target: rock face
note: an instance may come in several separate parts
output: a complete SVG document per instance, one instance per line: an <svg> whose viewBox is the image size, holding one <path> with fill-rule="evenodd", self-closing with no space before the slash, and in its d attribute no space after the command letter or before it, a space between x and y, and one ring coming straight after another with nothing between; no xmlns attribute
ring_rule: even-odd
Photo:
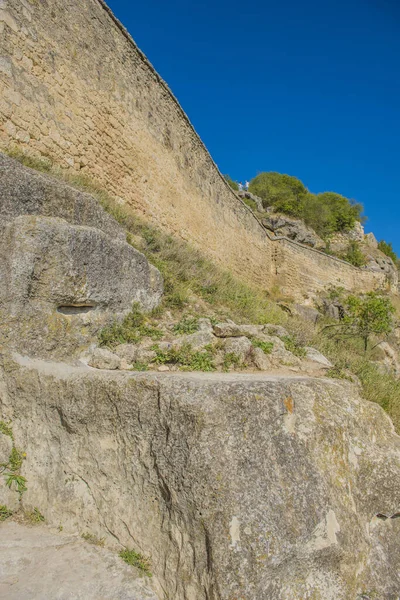
<svg viewBox="0 0 400 600"><path fill-rule="evenodd" d="M325 242L316 234L314 230L306 226L303 221L286 216L288 215L278 214L280 215L272 214L262 219L262 223L266 229L272 231L275 235L284 236L295 241L317 249L321 249L325 247Z"/></svg>
<svg viewBox="0 0 400 600"><path fill-rule="evenodd" d="M36 216L20 216L13 221L4 229L0 244L0 277L5 284L0 291L0 304L6 307L12 316L18 315L27 310L36 310L45 312L57 310L63 314L75 314L98 310L107 310L118 313L130 310L133 303L137 303L145 310L150 310L159 304L162 293L162 280L157 270L150 266L145 256L126 243L109 237L98 229L72 225L61 219Z"/></svg>
<svg viewBox="0 0 400 600"><path fill-rule="evenodd" d="M291 600L303 598L346 600L367 597L372 589L377 599L394 600L400 587L399 519L389 518L399 511L400 485L400 440L382 409L359 398L354 387L346 382L302 377L280 377L209 374L136 374L97 371L18 357L3 360L0 402L2 418L11 419L16 445L27 453L23 466L28 488L20 500L26 509L37 506L49 524L63 524L65 532L88 530L108 541L135 548L152 557L153 579L160 599L189 600L233 600Z"/></svg>
<svg viewBox="0 0 400 600"><path fill-rule="evenodd" d="M26 168L0 154L0 316L2 323L0 330L0 343L12 348L40 356L64 357L73 355L88 347L95 339L99 329L112 320L122 318L132 307L132 303L138 303L143 311L149 311L160 303L163 290L162 278L158 270L149 264L145 256L127 243L125 231L105 212L94 198L56 180Z"/></svg>
<svg viewBox="0 0 400 600"><path fill-rule="evenodd" d="M0 152L0 228L20 215L38 215L61 218L74 225L82 225L95 228L112 237L125 242L126 237L125 232L111 216L103 210L99 203L94 197L50 176L25 167L15 160L5 155Z"/></svg>
<svg viewBox="0 0 400 600"><path fill-rule="evenodd" d="M122 560L106 549L90 545L78 536L69 536L51 533L41 526L32 528L12 522L0 524L0 597L10 600L45 600L67 598L78 600L156 600L156 595L151 591L149 582L144 579L139 571L124 564Z"/></svg>

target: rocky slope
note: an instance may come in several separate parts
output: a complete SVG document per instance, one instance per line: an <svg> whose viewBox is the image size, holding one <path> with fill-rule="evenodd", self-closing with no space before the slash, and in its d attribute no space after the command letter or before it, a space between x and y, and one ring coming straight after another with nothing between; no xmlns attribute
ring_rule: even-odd
<svg viewBox="0 0 400 600"><path fill-rule="evenodd" d="M56 544L61 555L72 561L71 548L89 564L86 570L74 566L83 595L90 574L97 597L169 600L301 600L323 598L327 600L396 600L400 586L399 506L400 490L400 440L384 410L360 398L356 385L323 377L329 364L310 347L297 357L285 345L286 332L281 327L197 319L198 330L181 334L167 323L159 323L158 350L152 349L154 331L145 327L141 339L128 344L110 342L112 351L98 348L100 329L130 318L133 301L145 312L159 303L162 295L161 277L144 255L127 243L124 230L90 197L40 174L30 187L9 177L4 168L7 191L0 198L0 213L3 217L0 259L0 519L40 510L49 526L62 528L66 534L86 533L104 541L112 555L84 551L75 540L69 545L46 537L46 547ZM50 597L61 563L55 559L41 579L32 573L50 554L34 536L9 524L0 526L0 534L10 532L9 550L0 550L0 589L23 600ZM227 356L240 356L243 363L230 362L229 369L246 368L249 372L210 373L176 372L169 351L188 345L200 353L210 353L221 371ZM124 547L148 558L154 577L140 585L127 572L117 553ZM32 583L23 581L15 536L21 536L21 545L36 544L25 571ZM160 349L164 354L160 363L171 373L129 371L140 358L157 370ZM102 566L114 575L113 593L99 573ZM76 582L60 578L66 594L77 594ZM58 216L53 196L66 199Z"/></svg>

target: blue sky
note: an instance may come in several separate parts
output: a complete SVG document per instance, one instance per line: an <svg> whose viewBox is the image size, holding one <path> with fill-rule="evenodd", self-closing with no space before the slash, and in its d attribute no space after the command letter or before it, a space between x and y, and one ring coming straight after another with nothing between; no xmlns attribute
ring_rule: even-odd
<svg viewBox="0 0 400 600"><path fill-rule="evenodd" d="M250 179L261 171L276 171L298 176L312 192L335 191L363 203L368 218L366 229L393 243L395 249L400 255L400 160L400 2L396 0L282 0L273 2L268 0L204 0L200 3L177 0L150 0L134 3L127 0L111 0L107 2L175 94L222 172L240 180Z"/></svg>

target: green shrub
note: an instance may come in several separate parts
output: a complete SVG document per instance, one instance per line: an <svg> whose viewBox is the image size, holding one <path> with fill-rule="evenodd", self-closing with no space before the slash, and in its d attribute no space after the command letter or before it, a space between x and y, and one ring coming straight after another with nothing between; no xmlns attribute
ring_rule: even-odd
<svg viewBox="0 0 400 600"><path fill-rule="evenodd" d="M162 350L156 345L151 348L157 353L157 355L154 361L157 364L175 364L181 366L183 370L204 371L215 371L215 366L213 360L213 350L209 347L201 351L194 351L190 344L184 344L179 348L171 348L167 350Z"/></svg>
<svg viewBox="0 0 400 600"><path fill-rule="evenodd" d="M226 354L225 355L223 360L222 369L223 371L228 372L230 367L232 366L237 368L241 366L241 360L239 356L235 353L234 352L230 352Z"/></svg>
<svg viewBox="0 0 400 600"><path fill-rule="evenodd" d="M381 295L376 292L371 292L361 296L349 295L345 301L345 314L342 320L338 323L330 324L323 329L334 338L338 340L347 340L351 338L358 338L362 340L365 353L368 348L368 344L371 336L377 336L381 339L392 331L394 327L393 315L395 310L389 298Z"/></svg>
<svg viewBox="0 0 400 600"><path fill-rule="evenodd" d="M198 319L193 317L188 317L183 319L178 323L174 326L173 331L178 334L191 334L197 331L199 326L198 323Z"/></svg>
<svg viewBox="0 0 400 600"><path fill-rule="evenodd" d="M281 338L284 343L285 347L286 350L301 358L305 357L306 356L306 352L305 348L301 346L297 340L290 336L286 336Z"/></svg>
<svg viewBox="0 0 400 600"><path fill-rule="evenodd" d="M270 354L272 351L274 346L273 342L267 342L255 339L252 340L252 345L257 348L261 348L265 354Z"/></svg>
<svg viewBox="0 0 400 600"><path fill-rule="evenodd" d="M250 182L249 191L262 199L264 207L274 206L279 211L295 216L300 216L302 212L303 199L307 195L308 191L300 180L291 176L274 172L263 172L258 175Z"/></svg>
<svg viewBox="0 0 400 600"><path fill-rule="evenodd" d="M365 266L366 262L367 262L365 257L361 250L359 243L353 240L350 242L346 253L341 256L342 259L357 267Z"/></svg>
<svg viewBox="0 0 400 600"><path fill-rule="evenodd" d="M160 339L164 335L159 329L147 323L147 318L141 311L138 304L134 304L132 310L124 318L121 322L115 322L103 328L99 334L99 341L100 345L112 348L119 344L128 343L136 344L144 337L149 337L154 340Z"/></svg>
<svg viewBox="0 0 400 600"><path fill-rule="evenodd" d="M335 232L350 230L354 227L356 220L362 220L362 205L333 192L325 192L317 195L310 193L301 181L295 177L274 172L259 173L250 183L249 190L263 199L264 208L271 206L277 211L295 217L301 218L304 222L315 230L317 234L324 238Z"/></svg>
<svg viewBox="0 0 400 600"><path fill-rule="evenodd" d="M391 243L388 243L383 240L381 240L378 244L378 249L393 260L393 261L396 265L398 258L393 248Z"/></svg>

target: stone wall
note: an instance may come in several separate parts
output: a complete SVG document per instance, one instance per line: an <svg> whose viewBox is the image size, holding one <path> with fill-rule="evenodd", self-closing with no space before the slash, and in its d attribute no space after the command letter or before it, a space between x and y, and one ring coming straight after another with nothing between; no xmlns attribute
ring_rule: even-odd
<svg viewBox="0 0 400 600"><path fill-rule="evenodd" d="M31 153L48 156L62 167L88 176L106 188L112 194L166 230L188 241L235 274L266 289L278 284L295 297L313 295L317 289L340 280L345 288L369 289L385 283L385 275L362 272L342 262L322 256L307 248L300 248L290 241L272 241L248 208L229 188L170 90L101 0L0 0L0 148L5 150L16 145Z"/></svg>

